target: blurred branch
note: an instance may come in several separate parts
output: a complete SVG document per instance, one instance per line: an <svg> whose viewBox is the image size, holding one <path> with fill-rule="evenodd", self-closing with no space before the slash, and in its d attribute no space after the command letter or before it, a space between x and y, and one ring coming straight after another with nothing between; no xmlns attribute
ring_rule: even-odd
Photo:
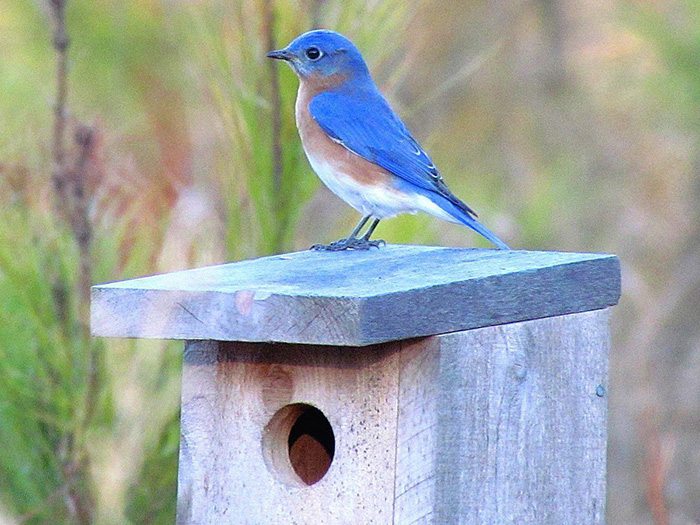
<svg viewBox="0 0 700 525"><path fill-rule="evenodd" d="M76 159L70 174L72 194L71 225L74 237L77 242L80 254L79 290L81 297L82 308L88 307L90 300L90 292L92 273L91 249L93 237L93 230L89 215L89 204L85 186L85 182L87 178L87 166L93 152L95 141L95 131L89 126L80 124L75 132L74 139L78 152ZM88 311L83 312L83 318L87 319Z"/></svg>
<svg viewBox="0 0 700 525"><path fill-rule="evenodd" d="M311 0L311 21L312 29L318 29L322 28L321 23L321 12L326 0Z"/></svg>
<svg viewBox="0 0 700 525"><path fill-rule="evenodd" d="M645 453L643 457L643 475L645 479L645 493L648 505L656 525L670 525L669 517L665 494L667 481L666 476L669 462L663 451L658 412L658 405L648 408L642 416L642 428L644 440Z"/></svg>
<svg viewBox="0 0 700 525"><path fill-rule="evenodd" d="M284 196L282 190L283 157L282 146L282 130L281 97L279 81L279 68L276 62L268 59L268 68L270 79L272 106L272 142L273 198L275 210L281 209ZM266 35L266 45L268 50L273 50L277 48L275 32L275 9L274 0L265 0L263 22ZM281 250L286 224L275 224L275 231L276 237L274 245L276 250ZM284 214L277 214L278 219Z"/></svg>
<svg viewBox="0 0 700 525"><path fill-rule="evenodd" d="M53 170L52 177L56 194L57 212L67 221L80 252L80 270L78 280L81 316L81 322L88 335L88 312L92 267L91 263L92 227L89 218L89 204L85 189L85 181L87 177L87 166L94 147L94 132L89 126L78 124L74 139L77 150L74 162L69 163L65 138L68 122L67 114L68 82L68 56L69 38L67 33L65 14L66 0L48 0L54 25L53 46L56 52L56 95L53 143ZM58 289L56 294L59 299L59 307L65 303L65 290Z"/></svg>
<svg viewBox="0 0 700 525"><path fill-rule="evenodd" d="M66 169L65 132L67 125L66 107L67 99L67 81L68 65L67 52L69 44L69 40L66 29L65 16L65 10L66 0L48 0L54 26L53 41L53 46L56 52L56 62L57 66L56 79L56 99L54 109L55 116L53 140L53 169L52 178L59 202L65 201L67 171Z"/></svg>
<svg viewBox="0 0 700 525"><path fill-rule="evenodd" d="M565 21L565 16L561 2L553 0L539 0L542 15L543 27L548 38L548 44L545 50L545 62L543 70L544 86L555 96L566 92L567 82L567 69L566 42L570 39L569 28Z"/></svg>
<svg viewBox="0 0 700 525"><path fill-rule="evenodd" d="M38 505L23 514L19 518L20 523L27 523L40 517L46 508L55 508L57 502L62 497L68 501L71 508L71 512L80 516L80 523L90 523L90 517L85 513L81 514L87 507L84 505L77 506L75 503L80 501L81 497L77 490L77 484L79 480L73 475L74 469L69 473L69 465L64 465L63 473L65 480L64 484L52 492Z"/></svg>
<svg viewBox="0 0 700 525"><path fill-rule="evenodd" d="M59 217L63 217L69 228L79 250L79 264L77 285L79 302L78 315L86 347L90 347L89 320L89 305L92 270L91 252L93 232L89 216L89 206L85 185L88 163L94 148L94 132L89 126L78 124L73 140L77 150L73 161L69 163L65 137L68 125L67 110L68 86L68 55L69 38L67 33L65 16L66 0L48 0L51 15L54 27L53 46L56 52L56 95L53 143L53 159L52 178L56 195L55 203ZM87 363L88 380L85 413L77 429L63 435L59 443L57 453L62 462L64 483L63 490L66 506L76 523L91 523L93 505L89 502L89 493L81 489L78 483L87 468L76 445L76 435L91 418L98 387L96 353L88 348ZM70 318L66 312L68 305L66 285L61 276L57 274L54 278L54 299L59 317L63 323L63 328L68 334L72 331L68 323Z"/></svg>

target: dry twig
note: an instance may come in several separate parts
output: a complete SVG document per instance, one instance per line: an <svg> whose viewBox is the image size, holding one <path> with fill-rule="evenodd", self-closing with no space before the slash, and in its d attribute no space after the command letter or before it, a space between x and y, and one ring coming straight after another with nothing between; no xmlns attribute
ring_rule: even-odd
<svg viewBox="0 0 700 525"><path fill-rule="evenodd" d="M55 205L57 216L63 218L76 242L80 256L78 281L79 317L85 340L89 342L89 299L92 271L91 249L92 245L92 226L89 216L89 197L86 193L85 183L89 161L94 147L94 132L90 127L78 124L74 138L77 149L74 160L70 161L65 138L69 124L67 107L68 93L68 56L69 38L67 33L65 16L66 0L48 0L53 27L53 46L56 52L56 96L52 154L53 158L52 177L55 193ZM75 444L75 436L78 430L64 434L57 451L63 463L64 484L63 491L66 506L75 522L91 523L92 506L89 500L89 494L82 490L79 481L87 469ZM59 315L69 332L69 317L65 312L68 306L66 285L59 276L54 276L54 297ZM88 349L88 391L85 398L93 402L97 387L96 354ZM91 417L91 408L95 403L88 402L85 416L78 426L86 426Z"/></svg>

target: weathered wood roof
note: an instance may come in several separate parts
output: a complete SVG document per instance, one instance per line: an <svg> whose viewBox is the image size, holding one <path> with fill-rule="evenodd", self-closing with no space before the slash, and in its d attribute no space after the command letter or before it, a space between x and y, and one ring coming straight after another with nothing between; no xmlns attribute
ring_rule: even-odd
<svg viewBox="0 0 700 525"><path fill-rule="evenodd" d="M511 251L400 245L390 245L368 251L327 252L305 251L94 286L92 290L92 331L95 336L176 339L198 339L283 342L357 346L599 309L616 304L620 295L620 261L613 255L552 252Z"/></svg>

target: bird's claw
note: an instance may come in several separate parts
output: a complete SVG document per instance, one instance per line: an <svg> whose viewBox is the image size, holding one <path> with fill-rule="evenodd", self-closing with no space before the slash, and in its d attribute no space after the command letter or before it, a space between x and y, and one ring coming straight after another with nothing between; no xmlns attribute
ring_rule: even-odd
<svg viewBox="0 0 700 525"><path fill-rule="evenodd" d="M387 244L384 240L379 239L377 240L363 240L364 244L364 247L356 248L357 249L362 249L367 250L371 248L378 248Z"/></svg>
<svg viewBox="0 0 700 525"><path fill-rule="evenodd" d="M367 240L363 238L349 238L347 239L342 239L331 243L327 245L319 244L314 245L309 249L319 251L333 251L356 250L368 250L371 248L378 248L386 244L384 240Z"/></svg>

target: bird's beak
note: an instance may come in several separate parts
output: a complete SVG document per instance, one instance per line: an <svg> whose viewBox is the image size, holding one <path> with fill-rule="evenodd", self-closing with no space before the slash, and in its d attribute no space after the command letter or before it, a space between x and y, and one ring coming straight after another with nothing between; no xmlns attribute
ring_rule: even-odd
<svg viewBox="0 0 700 525"><path fill-rule="evenodd" d="M293 59L294 57L293 53L286 49L283 49L270 52L266 55L267 57L280 60L289 61Z"/></svg>

